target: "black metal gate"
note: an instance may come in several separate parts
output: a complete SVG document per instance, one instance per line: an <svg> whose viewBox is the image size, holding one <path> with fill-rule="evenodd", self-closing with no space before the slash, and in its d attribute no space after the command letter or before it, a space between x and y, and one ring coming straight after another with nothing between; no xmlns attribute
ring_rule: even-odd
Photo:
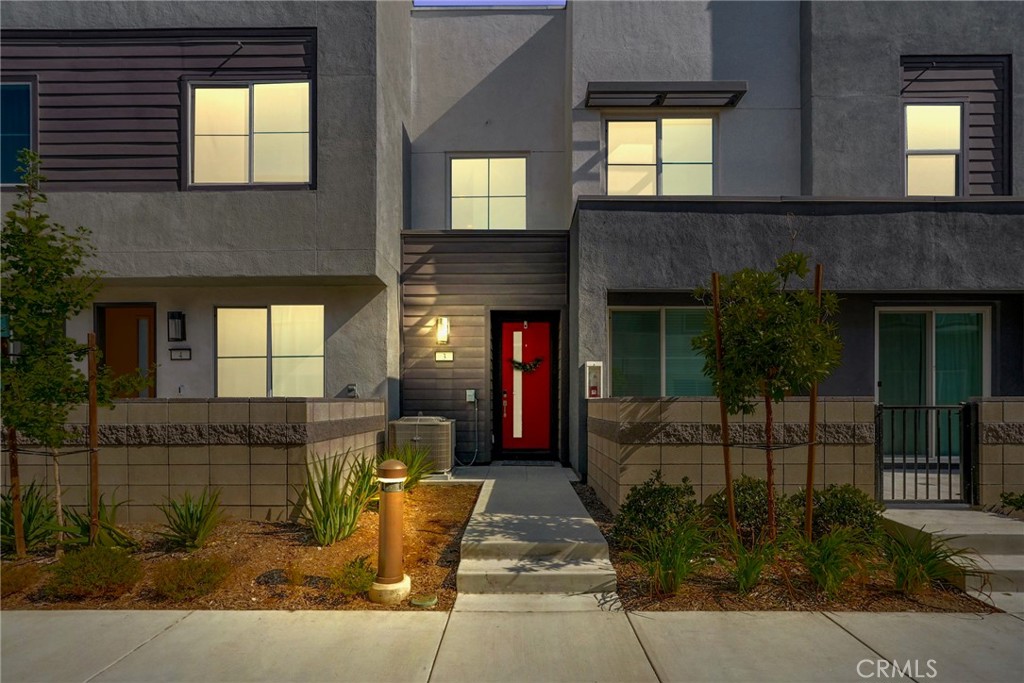
<svg viewBox="0 0 1024 683"><path fill-rule="evenodd" d="M970 402L954 406L897 406L877 405L875 418L876 496L880 502L933 504L944 503L977 504L978 405Z"/></svg>

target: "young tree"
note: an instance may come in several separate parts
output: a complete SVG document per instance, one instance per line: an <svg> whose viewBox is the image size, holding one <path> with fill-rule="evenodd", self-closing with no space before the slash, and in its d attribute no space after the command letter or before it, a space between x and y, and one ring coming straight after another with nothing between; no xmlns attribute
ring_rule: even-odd
<svg viewBox="0 0 1024 683"><path fill-rule="evenodd" d="M716 337L713 323L692 341L705 358L704 374L712 378L715 392L724 402L730 414L754 412L755 401L762 400L765 410L765 447L769 532L773 539L777 532L774 482L773 440L773 403L780 401L788 394L805 392L829 375L840 363L841 344L833 318L839 306L834 293L825 293L820 306L814 293L806 289L787 290L790 278L804 279L809 272L807 255L791 252L781 256L772 270L745 269L720 279L720 323L722 342L721 372L716 358ZM711 296L707 290L699 290L697 296L706 300Z"/></svg>
<svg viewBox="0 0 1024 683"><path fill-rule="evenodd" d="M101 272L85 265L95 252L89 241L90 231L82 226L70 231L39 210L48 201L39 188L45 179L41 174L39 156L28 150L21 151L22 186L12 210L6 213L0 238L0 284L2 288L2 313L8 319L10 337L17 346L17 353L5 354L2 363L2 386L0 406L8 436L12 481L12 498L21 501L16 480L18 435L49 450L53 456L58 522L62 527L58 452L70 436L64 427L72 407L87 400L87 379L75 365L87 357L88 346L66 336L65 323L85 309L99 290ZM112 397L141 385L137 375L114 379L109 372L102 372L99 383L100 402L109 405ZM16 514L15 529L23 521Z"/></svg>

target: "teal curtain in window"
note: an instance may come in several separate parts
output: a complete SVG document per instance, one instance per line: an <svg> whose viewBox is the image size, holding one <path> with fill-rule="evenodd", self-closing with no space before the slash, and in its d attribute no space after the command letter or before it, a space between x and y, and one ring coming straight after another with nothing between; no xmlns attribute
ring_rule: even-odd
<svg viewBox="0 0 1024 683"><path fill-rule="evenodd" d="M642 396L653 397L661 395L660 311L612 311L611 316L611 396Z"/></svg>
<svg viewBox="0 0 1024 683"><path fill-rule="evenodd" d="M927 404L927 313L879 313L879 396L881 403L891 406L918 406ZM919 411L905 414L901 412L886 413L883 428L883 452L888 455L926 455L928 445L926 415Z"/></svg>
<svg viewBox="0 0 1024 683"><path fill-rule="evenodd" d="M702 310L667 310L665 314L666 373L666 396L713 396L713 391L711 379L703 375L704 357L692 348L691 339L702 331L707 312Z"/></svg>
<svg viewBox="0 0 1024 683"><path fill-rule="evenodd" d="M983 388L983 356L982 352L983 336L983 316L978 313L936 313L935 318L935 387L936 403L940 405L956 405L973 397L981 396ZM938 411L936 448L939 456L960 456L960 429L956 411Z"/></svg>

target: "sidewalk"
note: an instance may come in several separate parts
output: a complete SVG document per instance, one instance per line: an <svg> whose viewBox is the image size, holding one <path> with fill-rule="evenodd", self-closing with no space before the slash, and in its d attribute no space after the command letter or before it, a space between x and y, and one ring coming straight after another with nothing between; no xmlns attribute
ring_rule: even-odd
<svg viewBox="0 0 1024 683"><path fill-rule="evenodd" d="M600 609L595 596L472 596L459 600L451 614L404 612L6 611L0 614L0 676L5 683L56 681L257 681L264 682L366 681L856 681L897 677L890 668L893 659L917 681L1018 681L1024 664L1024 621L1011 615L812 613L628 613ZM877 675L883 664L890 676Z"/></svg>

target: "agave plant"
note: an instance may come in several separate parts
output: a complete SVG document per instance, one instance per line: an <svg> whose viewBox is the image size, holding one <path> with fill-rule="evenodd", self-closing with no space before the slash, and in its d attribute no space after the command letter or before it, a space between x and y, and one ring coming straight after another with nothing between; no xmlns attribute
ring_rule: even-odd
<svg viewBox="0 0 1024 683"><path fill-rule="evenodd" d="M191 550L197 549L203 546L210 535L222 518L222 514L219 507L220 489L211 493L208 489L205 489L199 498L193 498L189 492L184 493L180 501L169 499L167 505L159 506L167 521L164 526L168 531L156 532L169 541L171 545Z"/></svg>
<svg viewBox="0 0 1024 683"><path fill-rule="evenodd" d="M315 542L319 545L326 546L351 535L356 529L359 517L377 491L375 464L372 459L355 459L346 475L344 470L346 459L337 455L332 458L307 463L307 475L304 495L307 503L303 507L302 518L308 526Z"/></svg>
<svg viewBox="0 0 1024 683"><path fill-rule="evenodd" d="M407 466L407 474L405 484L405 490L410 491L417 485L424 476L431 474L434 470L434 463L429 449L408 443L401 446L391 448L378 458L378 462L389 459L397 459Z"/></svg>
<svg viewBox="0 0 1024 683"><path fill-rule="evenodd" d="M97 545L130 549L139 546L135 540L116 525L116 517L118 509L128 501L112 501L108 507L102 494L99 499L98 515L99 523L99 530L96 541ZM62 530L69 535L64 540L68 543L84 544L90 541L91 517L88 512L82 512L74 508L64 507L65 525Z"/></svg>
<svg viewBox="0 0 1024 683"><path fill-rule="evenodd" d="M54 503L46 496L42 488L31 482L21 490L23 527L27 550L48 545L51 541L56 530L56 512ZM14 551L13 499L9 493L3 495L0 504L0 547L4 554Z"/></svg>

